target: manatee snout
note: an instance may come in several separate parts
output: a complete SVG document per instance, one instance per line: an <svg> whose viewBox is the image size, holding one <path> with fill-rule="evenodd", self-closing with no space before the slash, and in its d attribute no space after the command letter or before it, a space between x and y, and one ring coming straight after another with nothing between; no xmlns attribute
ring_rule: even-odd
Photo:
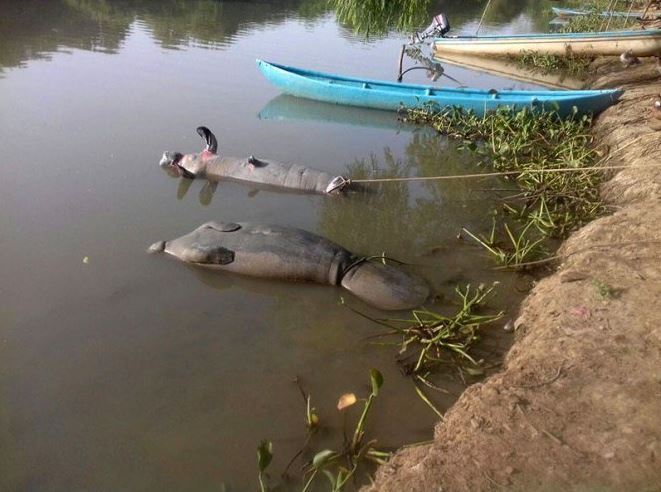
<svg viewBox="0 0 661 492"><path fill-rule="evenodd" d="M183 157L183 154L176 152L165 152L159 162L159 166L170 176L176 178L180 177L182 174L182 170L179 164Z"/></svg>
<svg viewBox="0 0 661 492"><path fill-rule="evenodd" d="M165 168L171 166L176 166L182 158L183 154L176 152L166 151L163 155L159 163L159 167Z"/></svg>
<svg viewBox="0 0 661 492"><path fill-rule="evenodd" d="M148 253L152 254L164 252L166 244L166 241L157 241L148 248L147 251Z"/></svg>

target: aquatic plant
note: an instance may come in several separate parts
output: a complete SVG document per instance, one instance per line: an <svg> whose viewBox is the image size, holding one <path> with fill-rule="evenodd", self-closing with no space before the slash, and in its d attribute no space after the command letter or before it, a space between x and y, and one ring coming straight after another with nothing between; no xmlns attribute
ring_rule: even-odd
<svg viewBox="0 0 661 492"><path fill-rule="evenodd" d="M269 489L265 481L265 473L266 469L272 461L273 455L273 449L272 442L265 440L259 444L257 451L257 460L259 472L258 477L261 492L265 492Z"/></svg>
<svg viewBox="0 0 661 492"><path fill-rule="evenodd" d="M544 246L545 237L538 234L533 236L531 229L535 222L530 221L522 227L520 231L512 231L509 225L504 221L503 226L506 233L505 241L501 242L496 239L496 221L494 217L490 235L488 237L476 235L464 228L462 230L479 244L493 255L501 265L514 267L538 260L545 254L546 250Z"/></svg>
<svg viewBox="0 0 661 492"><path fill-rule="evenodd" d="M320 474L324 475L330 483L332 492L340 492L354 478L361 466L368 464L385 464L390 457L390 453L377 450L374 446L377 440L365 441L367 419L374 401L378 395L384 382L382 374L377 369L370 369L370 376L371 391L367 398L363 400L363 408L350 439L344 434L344 442L339 450L326 449L316 452L311 460L304 466L303 485L302 492L307 492ZM265 471L273 458L272 443L265 440L259 445L257 453L258 457L259 481L261 492L270 490L265 480ZM306 423L308 432L303 449L293 457L286 469L298 458L309 442L310 437L318 423L318 418L311 407L310 396L299 386L306 402ZM348 393L341 396L337 405L338 411L344 412L360 400L352 393Z"/></svg>
<svg viewBox="0 0 661 492"><path fill-rule="evenodd" d="M362 412L354 430L351 440L346 440L340 452L328 449L318 452L308 466L306 473L310 475L302 492L306 492L319 473L323 473L329 481L333 492L341 491L357 471L360 465L367 461L379 464L385 463L390 457L390 453L379 451L373 447L377 440L364 441L367 418L374 400L378 395L384 381L381 373L374 368L370 372L371 391L364 403ZM356 401L355 395L342 395L338 404L338 410L343 411Z"/></svg>
<svg viewBox="0 0 661 492"><path fill-rule="evenodd" d="M469 374L482 375L481 362L476 360L470 353L473 346L479 339L479 332L481 328L500 319L503 312L484 314L479 312L493 293L498 283L497 282L488 287L482 284L475 288L470 285L454 288L458 298L458 310L453 314L447 315L426 309L412 310L410 318L372 318L350 307L355 313L389 329L373 338L386 339L392 337L400 338L393 345L399 346L398 362L404 373L412 378L417 395L442 419L442 414L424 393L419 384L438 391L445 391L432 383L429 378L442 366L449 365L459 368Z"/></svg>
<svg viewBox="0 0 661 492"><path fill-rule="evenodd" d="M502 198L504 213L523 224L517 233L504 222L501 236L512 244L509 252L494 248L498 241L493 230L490 238L479 239L476 234L469 234L505 265L516 265L529 260L532 253L537 255L541 244L533 231L546 238L562 238L606 211L598 192L602 177L601 172L593 167L600 153L593 145L593 138L589 131L592 120L590 116L574 114L564 120L554 113L525 108L517 112L503 108L480 117L458 108L441 112L433 112L428 107L409 111L407 119L417 123L430 125L439 132L463 139L463 148L479 154L483 164L491 165L498 171L509 173L505 178L513 180L520 190ZM552 172L553 169L577 168L575 172Z"/></svg>
<svg viewBox="0 0 661 492"><path fill-rule="evenodd" d="M494 322L502 317L502 313L488 314L478 314L478 310L493 293L497 283L488 287L481 285L473 289L470 284L463 287L456 287L455 291L459 300L459 309L453 314L448 316L426 309L412 310L410 318L378 320L392 330L382 336L401 336L399 359L408 374L417 376L428 374L441 364L449 362L468 363L476 367L480 365L469 353L472 346L479 338L478 332L484 325Z"/></svg>

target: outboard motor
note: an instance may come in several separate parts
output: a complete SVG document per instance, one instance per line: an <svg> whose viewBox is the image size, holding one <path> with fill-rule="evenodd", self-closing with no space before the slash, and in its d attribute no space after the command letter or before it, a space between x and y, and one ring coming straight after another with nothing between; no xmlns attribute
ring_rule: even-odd
<svg viewBox="0 0 661 492"><path fill-rule="evenodd" d="M433 17L432 23L421 33L414 33L411 40L414 43L421 42L427 38L432 37L444 37L451 29L448 19L444 13L441 13Z"/></svg>

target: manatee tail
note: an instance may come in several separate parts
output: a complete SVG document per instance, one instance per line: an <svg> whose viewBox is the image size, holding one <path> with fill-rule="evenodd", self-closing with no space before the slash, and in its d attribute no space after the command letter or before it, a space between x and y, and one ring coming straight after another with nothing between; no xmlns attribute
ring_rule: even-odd
<svg viewBox="0 0 661 492"><path fill-rule="evenodd" d="M350 268L341 280L341 285L355 295L371 305L384 310L406 310L418 307L426 301L430 293L429 287L425 281L390 265L368 261L364 261Z"/></svg>
<svg viewBox="0 0 661 492"><path fill-rule="evenodd" d="M196 130L199 135L205 140L206 146L206 150L213 153L213 154L217 154L218 149L218 145L217 140L215 136L208 128L204 126L199 126Z"/></svg>

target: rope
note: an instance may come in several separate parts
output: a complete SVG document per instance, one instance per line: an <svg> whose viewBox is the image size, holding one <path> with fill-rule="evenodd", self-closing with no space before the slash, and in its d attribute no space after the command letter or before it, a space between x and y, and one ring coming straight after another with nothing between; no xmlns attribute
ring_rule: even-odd
<svg viewBox="0 0 661 492"><path fill-rule="evenodd" d="M612 12L615 7L617 0L611 0L605 12L611 14L606 16L607 18L601 23L600 24L600 30L607 30L610 24L610 21L612 17ZM605 24L605 27L601 27Z"/></svg>
<svg viewBox="0 0 661 492"><path fill-rule="evenodd" d="M575 172L595 170L624 169L661 168L661 164L649 164L651 165L633 166L622 165L614 166L596 166L547 169L529 169L525 170L484 173L457 175L436 176L426 177L407 177L385 178L361 179L353 179L347 180L351 183L366 183L399 182L420 181L445 180L466 179L525 174L528 172L543 173L566 172Z"/></svg>
<svg viewBox="0 0 661 492"><path fill-rule="evenodd" d="M649 0L646 6L642 16L643 19L647 17L646 16L653 2L653 0Z"/></svg>
<svg viewBox="0 0 661 492"><path fill-rule="evenodd" d="M395 182L410 181L448 180L459 179L465 179L489 177L523 174L527 172L554 173L552 172L575 172L589 170L629 169L656 168L661 167L661 164L652 164L639 166L625 165L619 165L605 166L599 165L613 158L617 154L646 137L648 135L655 135L653 134L643 134L614 151L599 161L597 166L581 167L546 169L531 169L515 171L510 171L486 173L425 177L376 178L370 179L349 179L347 184L356 183Z"/></svg>
<svg viewBox="0 0 661 492"><path fill-rule="evenodd" d="M480 20L478 26L476 30L476 37L478 34L484 19L487 11L491 2L491 0L488 0Z"/></svg>

